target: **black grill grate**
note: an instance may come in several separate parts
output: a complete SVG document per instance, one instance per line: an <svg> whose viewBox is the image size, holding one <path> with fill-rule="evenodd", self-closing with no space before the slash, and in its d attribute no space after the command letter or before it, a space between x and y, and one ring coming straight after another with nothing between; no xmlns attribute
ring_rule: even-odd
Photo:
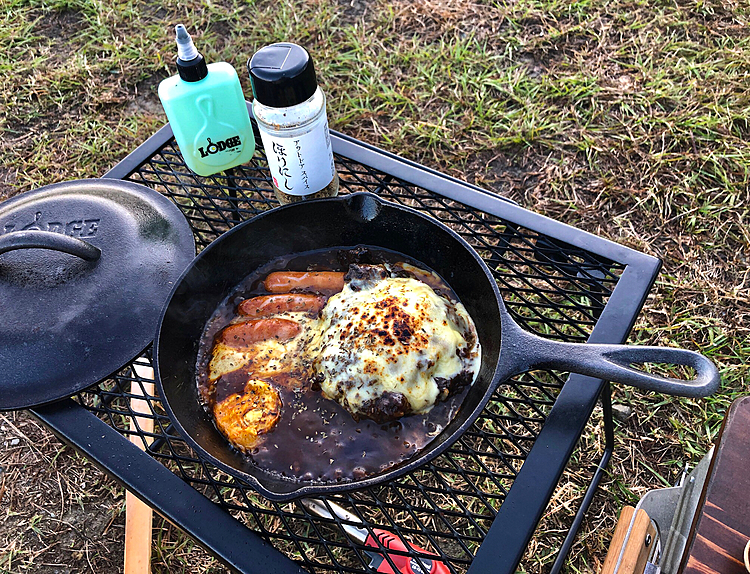
<svg viewBox="0 0 750 574"><path fill-rule="evenodd" d="M364 521L369 527L387 529L404 542L411 542L438 556L453 573L466 571L541 429L564 381L563 374L537 370L502 384L478 420L446 453L413 473L379 487L329 497ZM343 193L368 191L436 217L462 235L479 252L493 272L512 316L525 328L558 340L585 342L625 267L431 192L344 157L336 157ZM275 503L260 497L253 489L198 458L172 428L157 396L143 385L152 383L150 350L113 377L78 395L78 401L125 435L140 434L148 452L205 495L232 512L259 535L312 572L361 572L371 562L363 547L346 537L341 521L314 517L299 503ZM188 171L172 138L127 178L153 187L173 200L181 209L193 228L199 250L232 226L277 205L269 181L268 171L261 150L251 164L205 179ZM133 384L148 396L149 412L132 412L130 403ZM136 416L155 419L155 432L146 433L134 422ZM417 561L411 562L417 570L425 568ZM428 557L412 550L407 555Z"/></svg>

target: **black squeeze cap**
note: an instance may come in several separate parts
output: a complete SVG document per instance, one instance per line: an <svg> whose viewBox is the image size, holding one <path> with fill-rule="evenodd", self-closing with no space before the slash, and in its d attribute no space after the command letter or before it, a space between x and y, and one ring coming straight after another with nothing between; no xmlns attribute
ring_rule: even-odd
<svg viewBox="0 0 750 574"><path fill-rule="evenodd" d="M207 65L203 56L199 54L197 57L187 61L177 58L177 67L180 78L185 81L190 82L194 82L204 79L208 74Z"/></svg>
<svg viewBox="0 0 750 574"><path fill-rule="evenodd" d="M313 61L308 52L302 47L292 43L275 43L261 49L248 61L247 66L255 99L264 105L277 108L288 107L304 102L314 94L317 88L317 84Z"/></svg>

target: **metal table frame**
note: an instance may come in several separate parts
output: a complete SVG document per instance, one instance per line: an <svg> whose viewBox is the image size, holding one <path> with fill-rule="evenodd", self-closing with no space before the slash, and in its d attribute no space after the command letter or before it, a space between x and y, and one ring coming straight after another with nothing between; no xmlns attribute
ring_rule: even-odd
<svg viewBox="0 0 750 574"><path fill-rule="evenodd" d="M68 399L54 404L34 409L32 413L66 443L70 444L170 521L178 525L230 568L243 572L306 572L300 566L160 463L129 442L127 438L75 401ZM514 573L598 400L603 404L604 452L551 571L559 573L612 453L614 442L609 383L577 375L571 375L559 393L533 446L519 471L469 569L469 574ZM543 233L549 240L571 245L603 258L623 264L624 268L589 338L589 342L620 343L625 341L661 266L659 260L524 209L492 193L335 132L332 138L335 154L378 170L390 178L410 183L517 225ZM168 124L115 166L105 177L126 179L173 136Z"/></svg>

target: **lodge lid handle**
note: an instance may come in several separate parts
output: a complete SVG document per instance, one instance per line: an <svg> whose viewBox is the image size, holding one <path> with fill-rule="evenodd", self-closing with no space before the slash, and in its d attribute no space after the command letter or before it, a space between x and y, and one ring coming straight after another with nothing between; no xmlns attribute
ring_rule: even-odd
<svg viewBox="0 0 750 574"><path fill-rule="evenodd" d="M101 255L101 249L81 239L54 232L38 230L22 230L8 233L0 236L0 254L10 251L19 249L38 248L49 249L67 253L81 258L88 261L97 261Z"/></svg>

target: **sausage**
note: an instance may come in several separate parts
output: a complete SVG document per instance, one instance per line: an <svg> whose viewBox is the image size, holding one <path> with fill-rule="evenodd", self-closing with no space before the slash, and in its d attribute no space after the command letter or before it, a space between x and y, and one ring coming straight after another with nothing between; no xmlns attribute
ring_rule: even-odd
<svg viewBox="0 0 750 574"><path fill-rule="evenodd" d="M247 321L230 325L226 327L219 333L218 342L230 347L240 348L249 346L257 342L274 338L280 341L288 341L300 333L300 327L298 323L287 319L275 318L267 318Z"/></svg>
<svg viewBox="0 0 750 574"><path fill-rule="evenodd" d="M326 298L320 295L308 294L288 294L277 294L254 297L241 302L238 308L239 314L249 316L256 318L267 317L274 314L286 312L308 312L316 314L322 309L326 302Z"/></svg>
<svg viewBox="0 0 750 574"><path fill-rule="evenodd" d="M291 291L299 291L320 293L329 295L341 291L344 286L344 272L315 271L303 272L282 271L270 273L264 281L264 286L266 290L272 293L287 293Z"/></svg>

